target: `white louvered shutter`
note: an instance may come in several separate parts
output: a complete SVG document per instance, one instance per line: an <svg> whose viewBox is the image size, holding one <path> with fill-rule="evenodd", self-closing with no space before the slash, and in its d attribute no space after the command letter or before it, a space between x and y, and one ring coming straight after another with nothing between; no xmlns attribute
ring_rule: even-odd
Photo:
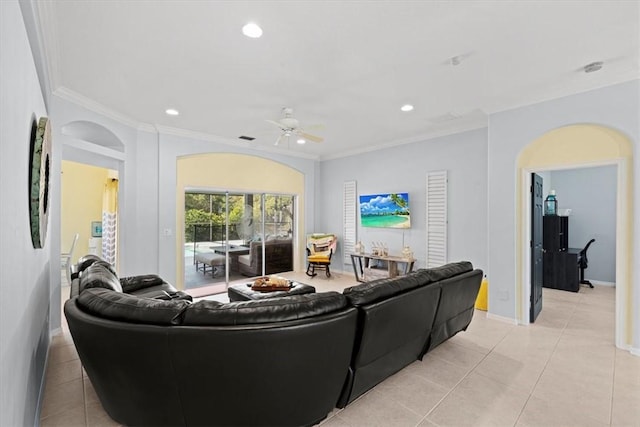
<svg viewBox="0 0 640 427"><path fill-rule="evenodd" d="M436 267L447 263L447 170L443 171L436 171L427 173L426 182L426 263L427 268Z"/></svg>
<svg viewBox="0 0 640 427"><path fill-rule="evenodd" d="M351 264L350 254L355 252L355 248L357 236L357 214L356 191L356 181L344 181L343 198L343 240L342 245L344 260L345 264Z"/></svg>

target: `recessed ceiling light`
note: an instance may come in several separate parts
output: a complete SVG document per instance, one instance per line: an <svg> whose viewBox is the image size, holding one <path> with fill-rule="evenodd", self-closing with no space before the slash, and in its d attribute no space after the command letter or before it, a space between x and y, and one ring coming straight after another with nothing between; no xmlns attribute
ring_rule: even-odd
<svg viewBox="0 0 640 427"><path fill-rule="evenodd" d="M296 141L299 144L305 144L306 142L306 140L301 138Z"/></svg>
<svg viewBox="0 0 640 427"><path fill-rule="evenodd" d="M589 73L597 71L601 69L603 65L603 62L601 61L597 61L599 62L593 62L584 66L584 69L585 73Z"/></svg>
<svg viewBox="0 0 640 427"><path fill-rule="evenodd" d="M170 109L172 108L165 110L165 113L168 115L175 116L179 115L179 111L175 109Z"/></svg>
<svg viewBox="0 0 640 427"><path fill-rule="evenodd" d="M410 104L406 104L401 107L401 111L406 112L412 111L414 108L414 106Z"/></svg>
<svg viewBox="0 0 640 427"><path fill-rule="evenodd" d="M251 22L243 26L242 30L244 35L251 38L257 38L261 37L263 32L261 28L256 24L252 22Z"/></svg>

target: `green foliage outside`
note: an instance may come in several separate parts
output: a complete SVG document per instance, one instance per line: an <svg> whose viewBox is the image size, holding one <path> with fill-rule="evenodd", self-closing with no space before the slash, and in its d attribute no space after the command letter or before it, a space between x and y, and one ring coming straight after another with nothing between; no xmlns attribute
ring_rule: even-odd
<svg viewBox="0 0 640 427"><path fill-rule="evenodd" d="M224 240L225 224L225 194L185 193L185 242L202 241ZM260 195L249 194L247 195L229 195L229 240L235 240L240 238L241 231L246 231L249 223L253 234L259 233L261 229ZM293 215L293 196L265 195L265 234L285 234L292 229ZM245 206L252 206L252 221L248 221L246 216L244 225L242 222Z"/></svg>

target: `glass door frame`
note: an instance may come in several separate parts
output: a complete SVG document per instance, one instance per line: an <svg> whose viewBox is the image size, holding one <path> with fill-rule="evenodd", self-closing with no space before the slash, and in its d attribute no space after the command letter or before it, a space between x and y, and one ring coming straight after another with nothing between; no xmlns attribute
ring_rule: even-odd
<svg viewBox="0 0 640 427"><path fill-rule="evenodd" d="M298 214L296 206L298 194L283 193L259 192L245 192L237 190L217 190L210 188L196 188L190 187L184 189L185 203L183 207L185 220L183 226L186 225L186 199L187 194L200 194L220 196L224 196L224 217L225 225L224 240L220 240L224 248L228 248L224 252L225 258L224 265L225 269L224 284L227 289L230 282L230 268L231 266L229 248L231 247L230 238L231 231L230 210L230 197L237 196L247 197L248 196L259 197L260 205L260 226L259 235L260 239L263 243L261 246L261 263L262 269L259 275L264 275L268 266L266 264L266 242L267 238L266 231L266 215L267 211L266 200L268 196L281 197L289 197L291 209L290 216L290 226L287 234L291 241L291 270L294 270L295 260L295 237L297 234ZM187 289L186 276L186 261L183 267L183 288ZM197 244L197 232L194 236L194 257L196 256ZM187 233L184 234L183 248L187 240ZM274 233L278 232L279 225L275 224ZM255 206L252 204L250 205L245 202L243 209L243 214L246 206ZM215 282L210 285L222 284L220 282ZM279 214L280 219L283 214ZM184 263L184 255L182 258Z"/></svg>

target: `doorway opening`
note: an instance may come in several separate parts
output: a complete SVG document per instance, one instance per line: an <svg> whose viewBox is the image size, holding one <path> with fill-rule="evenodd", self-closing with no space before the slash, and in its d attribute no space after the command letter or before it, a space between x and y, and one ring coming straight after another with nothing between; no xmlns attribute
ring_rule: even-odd
<svg viewBox="0 0 640 427"><path fill-rule="evenodd" d="M529 324L529 310L531 286L530 279L531 274L530 267L531 251L529 246L531 225L530 220L531 202L528 196L531 183L531 173L599 166L615 165L617 170L616 178L615 287L616 300L615 315L615 346L626 349L630 347L632 327L631 307L630 259L624 255L631 252L630 234L632 214L632 184L630 166L632 158L632 146L627 137L615 130L597 125L571 125L551 131L534 141L522 150L518 159L517 212L517 276L519 281L517 305L518 321L522 324Z"/></svg>
<svg viewBox="0 0 640 427"><path fill-rule="evenodd" d="M538 171L532 174L531 233L531 300L537 303L535 309L532 302L531 307L530 323L533 322L542 305L542 287L577 293L591 293L584 287L591 287L588 281L584 280L585 269L580 269L580 259L587 259L580 254L590 242L598 242L587 252L589 261L585 272L598 286L615 286L616 244L616 206L617 168L614 164L608 166L568 168ZM551 213L545 203L544 216L542 207L544 195L554 194Z"/></svg>

